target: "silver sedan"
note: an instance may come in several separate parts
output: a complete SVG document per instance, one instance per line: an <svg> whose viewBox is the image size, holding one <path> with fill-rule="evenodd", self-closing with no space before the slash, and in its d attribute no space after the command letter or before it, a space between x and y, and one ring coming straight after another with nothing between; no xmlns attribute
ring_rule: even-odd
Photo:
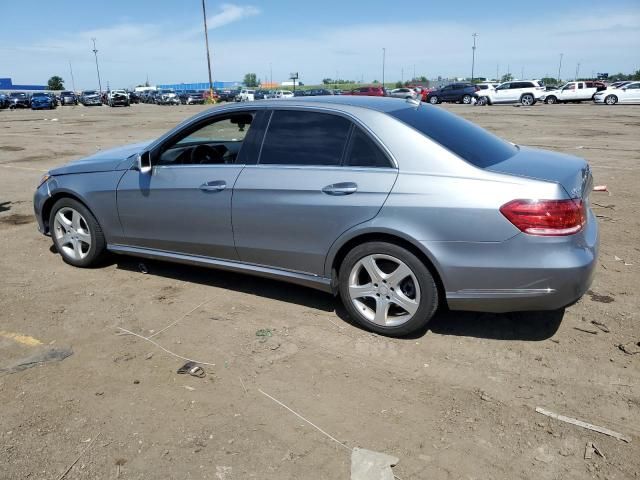
<svg viewBox="0 0 640 480"><path fill-rule="evenodd" d="M186 121L154 141L102 152L50 171L35 191L34 204L40 232L51 236L64 261L79 268L95 265L107 251L241 272L292 282L339 295L351 317L365 328L387 335L404 335L424 328L439 307L488 312L560 309L580 299L592 281L598 248L598 226L588 203L593 180L588 164L580 158L512 144L436 106L389 98L338 96L245 103L212 108Z"/></svg>

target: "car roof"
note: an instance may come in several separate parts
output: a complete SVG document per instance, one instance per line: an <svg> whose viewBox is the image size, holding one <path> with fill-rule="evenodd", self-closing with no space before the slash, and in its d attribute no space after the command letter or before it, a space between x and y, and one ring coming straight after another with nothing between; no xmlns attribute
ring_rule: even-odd
<svg viewBox="0 0 640 480"><path fill-rule="evenodd" d="M299 97L295 100L288 100L285 104L281 101L261 101L261 105L277 107L280 108L285 105L298 105L302 106L312 104L315 106L334 108L340 109L341 106L350 107L357 107L364 108L384 113L386 113L409 107L415 107L415 104L409 103L405 99L400 99L385 97L349 96L326 96L324 97Z"/></svg>

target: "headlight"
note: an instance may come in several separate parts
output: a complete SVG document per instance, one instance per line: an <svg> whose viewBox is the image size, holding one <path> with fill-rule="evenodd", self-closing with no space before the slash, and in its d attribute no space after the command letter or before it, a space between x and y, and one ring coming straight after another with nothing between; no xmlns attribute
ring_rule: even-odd
<svg viewBox="0 0 640 480"><path fill-rule="evenodd" d="M47 180L51 178L51 176L48 172L47 174L44 174L40 180L37 187L38 188L44 184Z"/></svg>

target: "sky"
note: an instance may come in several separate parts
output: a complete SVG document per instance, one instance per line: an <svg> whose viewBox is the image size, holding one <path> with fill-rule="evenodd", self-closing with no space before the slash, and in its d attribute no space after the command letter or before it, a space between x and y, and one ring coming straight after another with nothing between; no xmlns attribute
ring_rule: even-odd
<svg viewBox="0 0 640 480"><path fill-rule="evenodd" d="M303 83L316 84L326 77L368 81L382 80L382 53L385 48L385 81L407 80L415 74L426 78L471 76L473 33L478 33L474 76L491 77L510 71L516 78L557 77L561 52L563 54L561 78L572 79L579 64L579 76L589 76L598 72L627 73L640 69L640 0L592 1L533 0L525 3L511 0L412 2L326 0L310 3L299 0L240 0L220 1L207 0L207 13L214 80L229 81L242 80L245 73L254 72L260 78L280 82L288 79L290 72L298 72ZM27 5L14 1L2 6L0 14L0 77L11 77L16 84L44 84L51 75L61 75L68 89L73 87L70 72L71 65L76 90L98 88L92 41L95 37L103 87L128 88L147 81L153 84L208 81L201 0L66 0L59 2L32 0Z"/></svg>

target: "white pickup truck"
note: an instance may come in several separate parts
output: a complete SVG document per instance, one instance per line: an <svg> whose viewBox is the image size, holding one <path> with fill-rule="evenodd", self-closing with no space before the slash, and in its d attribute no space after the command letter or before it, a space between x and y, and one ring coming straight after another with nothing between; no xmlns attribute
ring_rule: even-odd
<svg viewBox="0 0 640 480"><path fill-rule="evenodd" d="M548 104L575 102L588 101L592 100L594 96L597 92L606 88L606 87L602 82L588 81L578 81L576 82L570 82L555 90L547 91L544 95L540 97L540 100Z"/></svg>

